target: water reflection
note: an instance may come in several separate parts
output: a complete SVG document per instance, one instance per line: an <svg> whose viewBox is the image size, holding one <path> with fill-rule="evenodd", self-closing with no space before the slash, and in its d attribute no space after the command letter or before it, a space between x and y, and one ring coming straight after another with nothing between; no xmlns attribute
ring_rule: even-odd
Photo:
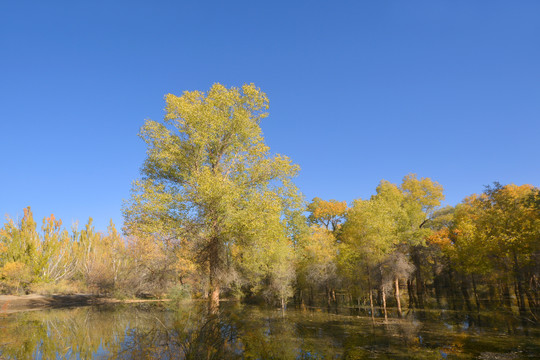
<svg viewBox="0 0 540 360"><path fill-rule="evenodd" d="M376 320L374 324L370 317L359 312L351 314L351 310L329 313L319 309L301 311L292 309L283 312L272 309L225 302L219 314L208 314L203 303L180 304L173 309L162 304L140 304L99 306L49 310L12 314L0 318L0 358L31 359L100 359L104 358L123 359L362 359L366 358L389 359L508 359L531 358L540 353L540 332L538 327L521 321L507 314L495 313L482 313L468 314L450 311L426 311L407 314L403 319Z"/></svg>

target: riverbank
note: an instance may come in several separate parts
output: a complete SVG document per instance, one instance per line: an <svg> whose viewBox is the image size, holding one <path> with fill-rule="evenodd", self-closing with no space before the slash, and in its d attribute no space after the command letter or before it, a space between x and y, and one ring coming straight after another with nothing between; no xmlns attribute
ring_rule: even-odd
<svg viewBox="0 0 540 360"><path fill-rule="evenodd" d="M0 315L24 311L33 311L50 308L55 308L96 305L111 303L128 303L151 302L157 302L170 301L167 299L118 299L106 297L101 295L87 294L59 295L49 295L31 294L22 296L8 295L0 295Z"/></svg>

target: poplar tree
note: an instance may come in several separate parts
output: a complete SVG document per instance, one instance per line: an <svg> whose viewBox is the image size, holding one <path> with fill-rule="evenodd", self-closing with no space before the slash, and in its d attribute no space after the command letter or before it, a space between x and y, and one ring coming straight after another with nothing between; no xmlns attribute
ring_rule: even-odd
<svg viewBox="0 0 540 360"><path fill-rule="evenodd" d="M142 178L134 183L131 199L123 206L127 233L158 237L167 240L184 239L189 249L189 253L208 277L211 309L218 307L221 288L233 277L235 271L256 277L270 269L266 256L292 250L287 237L288 221L300 206L301 198L291 179L300 169L286 156L271 154L264 140L260 124L261 120L267 117L268 101L266 94L252 84L229 88L215 83L208 92L186 91L180 96L167 94L164 122L147 120L139 133L147 145L147 157L142 168Z"/></svg>

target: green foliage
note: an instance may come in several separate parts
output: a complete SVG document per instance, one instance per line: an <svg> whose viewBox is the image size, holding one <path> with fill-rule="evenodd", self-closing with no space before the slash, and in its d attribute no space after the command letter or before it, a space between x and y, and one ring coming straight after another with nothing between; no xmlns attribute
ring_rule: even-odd
<svg viewBox="0 0 540 360"><path fill-rule="evenodd" d="M183 239L190 241L191 258L195 259L199 270L207 273L212 293L219 295L219 287L248 279L254 286L271 272L270 261L276 253L272 248L284 242L288 233L294 233L293 222L295 215L300 209L302 199L290 179L298 173L298 167L283 155L272 155L264 142L259 122L267 116L268 102L267 96L252 84L228 89L216 83L206 94L198 91L186 92L180 97L170 94L166 96L166 114L164 123L147 120L140 134L148 146L147 157L142 170L143 178L135 183L131 200L124 207L126 230L129 234L168 240L173 248ZM277 251L286 257L288 251Z"/></svg>

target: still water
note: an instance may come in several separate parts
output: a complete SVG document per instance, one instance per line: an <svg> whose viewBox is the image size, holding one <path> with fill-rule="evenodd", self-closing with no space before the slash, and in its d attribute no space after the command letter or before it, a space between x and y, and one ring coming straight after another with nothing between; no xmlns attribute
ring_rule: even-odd
<svg viewBox="0 0 540 360"><path fill-rule="evenodd" d="M43 310L11 314L0 317L0 359L264 359L515 359L540 359L540 327L510 315L489 312L469 314L446 311L432 311L409 313L404 319L374 319L357 310L347 310L328 312L322 309L304 310L289 309L284 312L275 309L235 303L222 303L220 314L210 316L201 303L188 303L175 306L163 303L139 303Z"/></svg>

